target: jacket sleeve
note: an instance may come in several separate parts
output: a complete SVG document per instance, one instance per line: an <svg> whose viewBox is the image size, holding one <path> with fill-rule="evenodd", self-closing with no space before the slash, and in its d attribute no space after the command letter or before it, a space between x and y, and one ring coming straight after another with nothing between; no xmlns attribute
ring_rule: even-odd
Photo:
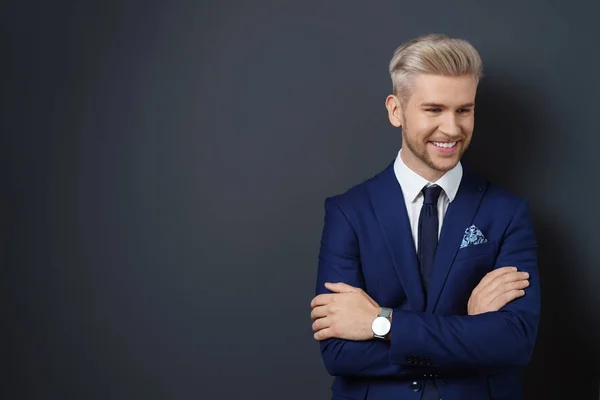
<svg viewBox="0 0 600 400"><path fill-rule="evenodd" d="M325 201L325 218L320 250L318 268L316 294L330 293L324 286L324 282L343 282L353 286L365 289L364 279L362 274L358 240L356 234L340 208L332 197ZM352 341L332 338L320 342L321 353L326 368L332 376L351 376L374 377L397 376L402 375L403 367L397 363L392 363L390 356L390 343L382 340Z"/></svg>
<svg viewBox="0 0 600 400"><path fill-rule="evenodd" d="M495 367L524 365L529 362L536 338L540 311L540 290L537 259L537 247L529 207L527 201L522 201L518 206L504 236L494 268L506 266L516 266L518 270L528 272L530 285L525 291L525 295L513 301L497 312L491 312L473 316L446 316L394 310L392 322L391 356L393 364L400 366L419 365L430 367Z"/></svg>

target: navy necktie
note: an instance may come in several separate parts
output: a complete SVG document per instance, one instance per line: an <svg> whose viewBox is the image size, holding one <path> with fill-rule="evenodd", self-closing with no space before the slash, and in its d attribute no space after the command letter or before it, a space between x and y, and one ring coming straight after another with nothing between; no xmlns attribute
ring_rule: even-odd
<svg viewBox="0 0 600 400"><path fill-rule="evenodd" d="M431 274L433 267L433 263L438 242L439 221L437 209L438 199L442 189L441 186L433 185L423 189L424 199L419 219L418 232L418 258L425 291L427 293L428 284L428 280Z"/></svg>

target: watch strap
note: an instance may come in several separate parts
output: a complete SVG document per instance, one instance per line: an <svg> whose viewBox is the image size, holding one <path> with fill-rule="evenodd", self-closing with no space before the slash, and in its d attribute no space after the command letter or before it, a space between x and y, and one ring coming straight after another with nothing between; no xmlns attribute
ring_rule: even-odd
<svg viewBox="0 0 600 400"><path fill-rule="evenodd" d="M380 317L384 317L388 319L390 319L391 314L392 310L391 308L382 307L380 313L377 315Z"/></svg>

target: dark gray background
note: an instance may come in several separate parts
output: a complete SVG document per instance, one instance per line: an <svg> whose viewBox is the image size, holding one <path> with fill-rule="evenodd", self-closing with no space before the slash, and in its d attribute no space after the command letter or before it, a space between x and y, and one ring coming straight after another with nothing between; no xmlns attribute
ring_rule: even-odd
<svg viewBox="0 0 600 400"><path fill-rule="evenodd" d="M384 168L397 155L400 133L388 123L383 101L392 88L386 67L394 49L405 40L424 33L437 32L466 38L479 49L487 69L478 97L475 139L466 159L481 173L532 201L539 238L543 307L538 343L524 382L528 399L598 399L598 335L600 324L597 185L598 119L598 8L583 1L429 1L425 2L299 1L145 1L61 2L3 1L0 10L2 57L0 65L2 178L1 225L2 399L328 399L330 382L310 330L309 302L313 294L325 196L341 192Z"/></svg>

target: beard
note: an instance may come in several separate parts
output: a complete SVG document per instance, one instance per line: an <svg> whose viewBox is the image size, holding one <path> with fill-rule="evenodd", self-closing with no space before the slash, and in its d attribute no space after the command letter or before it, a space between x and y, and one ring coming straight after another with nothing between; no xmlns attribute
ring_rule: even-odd
<svg viewBox="0 0 600 400"><path fill-rule="evenodd" d="M409 137L406 125L402 127L402 146L406 146L410 151L414 155L429 168L435 171L442 172L448 172L456 166L462 157L467 148L469 143L461 140L462 147L458 151L458 156L452 164L441 165L436 163L431 157L427 149L428 140L425 141L421 147L416 141L412 141ZM428 136L429 139L433 133ZM466 138L466 135L462 136Z"/></svg>

